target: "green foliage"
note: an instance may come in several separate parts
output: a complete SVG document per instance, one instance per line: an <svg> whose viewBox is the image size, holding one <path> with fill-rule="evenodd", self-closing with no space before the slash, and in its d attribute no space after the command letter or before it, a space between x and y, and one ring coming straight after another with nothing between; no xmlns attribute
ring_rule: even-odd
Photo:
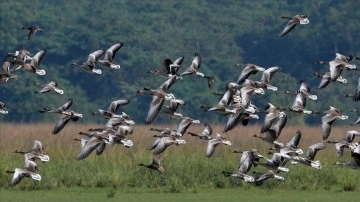
<svg viewBox="0 0 360 202"><path fill-rule="evenodd" d="M280 66L282 73L274 76L273 85L277 86L280 92L269 92L264 98L256 98L256 103L263 107L268 102L278 103L283 106L290 106L293 101L280 93L285 89L296 90L296 83L301 79L306 79L314 89L321 80L312 77L312 72L327 71L327 68L318 67L314 64L318 59L327 60L334 58L334 52L357 55L360 40L356 40L360 23L350 19L358 19L360 14L356 9L353 1L330 1L322 0L314 2L268 1L228 1L219 3L217 0L180 2L172 1L122 1L110 0L105 2L80 0L70 5L67 1L2 1L0 8L3 29L0 30L0 53L12 52L24 46L32 53L44 48L48 51L41 65L47 72L42 81L56 79L66 92L62 99L56 95L35 95L31 86L32 81L40 80L39 76L21 74L19 80L2 85L0 89L0 100L10 105L10 113L5 117L1 117L2 121L22 122L55 121L51 116L35 114L44 105L58 106L71 96L75 99L76 111L86 114L108 105L114 99L133 97L135 90L144 87L156 88L164 81L146 73L147 70L160 68L162 60L166 58L174 59L180 56L185 56L183 69L189 66L195 52L199 52L203 59L201 71L208 75L215 75L217 80L212 91L224 91L223 86L237 78L242 70L233 68L234 63L254 63L264 67ZM188 103L182 112L191 117L205 117L206 121L221 121L224 119L216 115L205 116L198 108L202 104L215 105L217 100L207 88L206 80L189 76L169 90ZM89 75L71 66L72 62L86 60L88 54L94 50L105 49L119 41L124 42L124 46L114 59L122 65L119 71L103 70L103 76ZM344 100L342 95L346 89L339 84L333 82L326 89L314 90L320 99L315 103L309 102L309 107L323 110L331 105L348 110L356 105L350 100ZM300 25L283 38L275 37L287 23L281 16L307 13L311 24L304 26ZM123 109L138 122L143 122L148 106L148 100L142 96L135 96L130 106ZM32 40L27 41L27 32L20 28L34 24L44 28L44 32L38 33ZM292 118L291 123L306 124L318 124L320 119L309 116ZM348 77L349 85L353 85L357 78L352 74ZM82 122L98 122L98 119L87 116ZM165 122L160 117L156 122Z"/></svg>

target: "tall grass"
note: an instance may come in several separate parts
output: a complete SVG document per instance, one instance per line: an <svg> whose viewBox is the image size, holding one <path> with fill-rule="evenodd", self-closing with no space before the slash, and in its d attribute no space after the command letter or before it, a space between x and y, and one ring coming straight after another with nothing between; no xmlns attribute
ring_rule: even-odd
<svg viewBox="0 0 360 202"><path fill-rule="evenodd" d="M235 171L237 167L240 156L231 152L235 150L246 150L255 148L266 155L269 145L251 136L258 133L260 126L239 127L226 134L226 138L232 142L232 146L219 145L211 158L207 158L205 154L207 143L185 134L186 145L171 146L162 154L166 159L162 162L167 172L163 174L138 166L139 163L151 163L152 155L148 149L153 141L153 132L149 130L150 126L134 126L134 132L129 138L133 140L134 144L133 148L126 148L120 145L106 148L105 152L99 156L92 154L87 158L79 162L74 158L80 150L80 143L72 139L78 137L77 133L98 126L94 125L80 125L70 124L59 134L55 136L51 135L53 124L0 124L0 187L9 188L9 182L12 176L6 173L5 170L24 166L24 159L22 155L12 153L16 150L28 150L32 145L34 140L41 140L50 159L49 163L38 163L42 179L39 183L28 179L23 180L15 189L51 189L61 187L106 187L111 189L110 198L115 194L114 190L120 188L131 192L136 188L145 188L158 192L177 192L188 191L196 193L198 188L228 188L241 187L245 189L251 189L254 185L239 180L223 177L222 170ZM355 191L360 181L358 171L343 167L332 165L337 159L334 145L329 144L325 150L318 153L317 158L323 163L323 168L318 170L300 165L287 165L291 172L283 174L285 181L281 182L270 180L262 184L261 189L272 189L276 188L302 190L318 189L344 191ZM302 132L302 139L299 146L306 152L308 146L314 143L321 142L320 127L301 127L287 126L278 140L286 143L299 128ZM348 129L344 127L334 127L329 139L341 139ZM193 125L188 131L199 132L203 129L202 125L197 126ZM213 125L213 132L222 132L222 125ZM340 160L346 161L350 159L348 150ZM263 167L259 166L252 169L261 172L267 170ZM160 128L164 126L155 126Z"/></svg>

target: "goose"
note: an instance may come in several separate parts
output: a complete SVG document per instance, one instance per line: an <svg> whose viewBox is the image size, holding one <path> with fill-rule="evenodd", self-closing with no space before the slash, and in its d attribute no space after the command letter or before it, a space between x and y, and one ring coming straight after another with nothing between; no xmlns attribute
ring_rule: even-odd
<svg viewBox="0 0 360 202"><path fill-rule="evenodd" d="M219 94L222 95L222 96L217 105L212 107L201 106L201 108L204 108L206 112L207 111L214 111L220 113L228 114L231 113L235 113L236 111L228 107L234 101L234 97L237 91L240 90L241 86L240 85L236 83L231 82L226 85L226 92L223 94Z"/></svg>
<svg viewBox="0 0 360 202"><path fill-rule="evenodd" d="M83 115L79 113L69 110L67 111L62 112L62 116L60 118L57 122L52 132L52 135L55 135L59 133L66 125L70 120L73 121L78 121L81 117L82 119Z"/></svg>
<svg viewBox="0 0 360 202"><path fill-rule="evenodd" d="M0 101L0 114L8 114L8 110L6 110L7 106L5 105L6 104Z"/></svg>
<svg viewBox="0 0 360 202"><path fill-rule="evenodd" d="M25 64L25 62L29 60L31 61L32 59L30 52L23 47L18 51L13 52L15 53L7 53L7 56L14 57L14 61L11 61L12 66L13 64L13 69L17 69L22 67L21 66Z"/></svg>
<svg viewBox="0 0 360 202"><path fill-rule="evenodd" d="M155 89L156 90L146 88L136 91L136 93L141 94L153 95L152 96L153 98L151 103L149 109L145 124L148 125L152 123L159 113L165 101L166 100L170 100L175 99L175 95L166 93L167 90L172 86L176 79L175 75L163 83L159 88Z"/></svg>
<svg viewBox="0 0 360 202"><path fill-rule="evenodd" d="M317 143L309 146L307 151L305 157L294 156L293 159L294 160L304 165L314 167L312 168L321 169L322 167L321 163L319 160L315 161L314 160L317 153L317 152L326 148L326 143Z"/></svg>
<svg viewBox="0 0 360 202"><path fill-rule="evenodd" d="M337 154L339 157L343 156L343 154L344 148L348 147L349 148L353 148L357 147L353 144L352 143L355 138L355 136L360 136L360 133L358 131L352 130L350 130L346 132L345 137L340 140L341 141L327 141L327 143L334 143Z"/></svg>
<svg viewBox="0 0 360 202"><path fill-rule="evenodd" d="M245 109L240 102L236 104L232 104L231 107L235 112L236 113L231 113L228 115L228 119L224 127L223 132L225 133L231 130L236 127L239 123L242 123L245 127L248 123L249 119L258 119L259 117L258 115L254 114L255 112L254 108L250 106L249 107Z"/></svg>
<svg viewBox="0 0 360 202"><path fill-rule="evenodd" d="M289 169L284 167L283 167L286 163L288 160L292 160L292 158L289 153L293 153L293 151L285 149L281 149L280 152L274 153L269 152L272 154L271 160L264 157L263 159L265 159L265 162L261 162L255 163L261 165L269 169L281 171L285 172L289 172Z"/></svg>
<svg viewBox="0 0 360 202"><path fill-rule="evenodd" d="M209 140L213 137L211 137L212 133L212 127L207 123L203 124L205 125L205 127L201 133L195 134L197 133L187 132L187 134L191 134L189 135L194 136L200 139L205 140Z"/></svg>
<svg viewBox="0 0 360 202"><path fill-rule="evenodd" d="M326 87L331 81L331 79L330 72L325 72L327 73L314 73L314 75L320 78L322 78L320 83L317 88L317 89L321 89ZM347 79L344 78L340 76L337 78L336 78L335 82L336 82L340 83L345 84L347 83Z"/></svg>
<svg viewBox="0 0 360 202"><path fill-rule="evenodd" d="M0 84L3 84L13 79L16 80L18 79L18 76L16 75L11 74L10 68L11 64L9 60L5 58L3 64L2 69L2 73L0 75Z"/></svg>
<svg viewBox="0 0 360 202"><path fill-rule="evenodd" d="M222 135L217 133L215 137L214 137L209 140L208 139L208 144L206 152L206 155L209 159L212 156L215 151L215 148L221 143L226 145L231 146L231 142L226 140L225 139Z"/></svg>
<svg viewBox="0 0 360 202"><path fill-rule="evenodd" d="M201 58L199 54L197 53L195 53L195 56L191 64L184 72L180 74L181 77L187 75L191 75L193 74L199 76L208 80L208 87L211 88L211 84L214 82L215 78L214 76L205 76L204 73L199 72L199 69L201 65Z"/></svg>
<svg viewBox="0 0 360 202"><path fill-rule="evenodd" d="M155 155L161 154L163 152L171 145L175 144L178 145L182 144L186 144L186 141L181 139L179 139L175 137L157 137L152 145L152 146L148 149L153 151L151 152Z"/></svg>
<svg viewBox="0 0 360 202"><path fill-rule="evenodd" d="M29 31L28 36L28 40L32 39L37 32L42 32L43 30L43 29L36 25L34 25L30 27L22 27L23 30L27 30Z"/></svg>
<svg viewBox="0 0 360 202"><path fill-rule="evenodd" d="M302 135L300 130L297 130L295 134L290 140L290 141L285 144L284 146L280 146L281 144L279 145L275 144L275 148L269 148L269 150L276 150L280 152L280 150L284 148L289 149L293 151L298 154L303 154L303 150L299 148L298 149L298 145L300 141Z"/></svg>
<svg viewBox="0 0 360 202"><path fill-rule="evenodd" d="M306 99L308 98L312 100L317 100L317 96L315 95L310 94L310 88L306 81L302 80L301 79L299 90L297 91L296 96L291 108L290 107L290 111L303 113L306 114L312 114L313 112L314 111L307 110L305 109L306 105ZM290 91L285 91L285 93L288 93Z"/></svg>
<svg viewBox="0 0 360 202"><path fill-rule="evenodd" d="M115 55L119 49L123 46L123 43L121 42L113 45L105 51L104 57L101 61L100 58L97 62L104 67L112 69L120 69L120 65L118 64L113 63L113 58L114 60Z"/></svg>
<svg viewBox="0 0 360 202"><path fill-rule="evenodd" d="M24 167L26 168L16 168L13 170L6 170L6 174L7 173L13 174L13 177L10 183L10 186L14 186L18 184L23 178L27 177L31 178L36 181L40 181L41 180L41 176L38 174L37 174L28 168Z"/></svg>
<svg viewBox="0 0 360 202"><path fill-rule="evenodd" d="M30 63L26 63L15 68L15 70L23 69L28 72L38 74L36 75L41 75L41 76L46 74L46 71L42 69L39 69L40 64L43 58L47 51L47 50L44 49L36 53L32 58Z"/></svg>
<svg viewBox="0 0 360 202"><path fill-rule="evenodd" d="M272 144L275 144L282 145L276 141L281 133L287 121L287 116L285 112L281 111L276 107L270 103L268 103L265 109L266 115L260 132L266 134L266 136L264 137L256 135L252 136L257 137L263 140Z"/></svg>
<svg viewBox="0 0 360 202"><path fill-rule="evenodd" d="M96 155L101 155L104 151L106 147L106 144L112 145L116 144L115 143L114 135L110 134L113 132L110 130L103 130L99 131L91 131L91 133L81 132L77 133L80 135L84 135L88 137L88 139L80 138L82 139L74 138L74 140L79 141L80 141L81 145L81 149L89 149L84 151L83 155L86 155L81 159L80 158L77 160L81 160L85 158L93 151L96 150ZM90 139L92 141L94 141L89 143ZM88 154L85 152L89 152ZM95 146L94 147L94 148L91 147Z"/></svg>
<svg viewBox="0 0 360 202"><path fill-rule="evenodd" d="M31 149L25 152L17 150L16 149L14 153L26 154L30 154L33 155L34 158L38 158L39 159L43 162L47 162L51 159L50 158L49 156L45 154L42 143L41 141L35 140Z"/></svg>
<svg viewBox="0 0 360 202"><path fill-rule="evenodd" d="M358 144L355 148L351 150L351 154L352 160L348 162L340 162L336 161L334 164L334 165L338 165L345 166L349 167L353 169L359 169L360 167L360 144Z"/></svg>
<svg viewBox="0 0 360 202"><path fill-rule="evenodd" d="M117 128L118 126L126 124L127 125L134 125L135 123L134 121L130 119L130 115L129 117L126 113L121 113L123 114L115 117L110 118L105 125L105 128L108 129Z"/></svg>
<svg viewBox="0 0 360 202"><path fill-rule="evenodd" d="M76 66L80 68L86 72L90 73L99 74L97 75L102 74L102 71L100 69L96 69L96 63L100 57L104 54L104 50L100 49L101 50L97 50L89 54L87 59L86 63L80 64L76 63L76 62L71 64L74 66Z"/></svg>
<svg viewBox="0 0 360 202"><path fill-rule="evenodd" d="M169 100L169 105L164 107L162 111L161 112L166 115L170 117L171 118L182 118L183 116L184 115L176 111L180 105L184 105L187 103L183 100L179 99L172 99L174 100Z"/></svg>
<svg viewBox="0 0 360 202"><path fill-rule="evenodd" d="M254 162L257 157L255 155L259 153L255 150L252 150L248 151L241 152L242 154L239 163L237 171L233 173L225 171L221 172L227 177L235 177L240 179L244 179L244 181L249 182L253 182L255 181L254 177L251 176L247 174L248 172L251 168ZM253 152L256 151L256 153Z"/></svg>
<svg viewBox="0 0 360 202"><path fill-rule="evenodd" d="M347 115L343 115L341 111L338 109L334 107L330 106L330 109L322 112L326 114L322 117L322 124L321 126L322 130L321 135L322 133L322 139L326 141L329 136L331 131L331 127L333 123L336 119L344 120L348 119L348 117Z"/></svg>
<svg viewBox="0 0 360 202"><path fill-rule="evenodd" d="M336 81L344 69L349 70L356 70L356 66L349 63L352 59L353 58L351 55L347 57L339 53L335 53L336 55L335 59L332 60L328 62L320 61L317 62L317 64L322 64L320 65L328 64L330 68L330 77L331 81Z"/></svg>
<svg viewBox="0 0 360 202"><path fill-rule="evenodd" d="M267 180L272 178L277 180L279 181L283 181L285 178L282 176L278 175L272 170L268 170L268 171L264 173L259 177L255 180L255 184L259 184L263 183L263 181Z"/></svg>
<svg viewBox="0 0 360 202"><path fill-rule="evenodd" d="M181 134L181 136L183 136L188 128L194 123L195 124L200 124L200 120L196 120L189 117L183 117L179 125L178 126L177 133Z"/></svg>
<svg viewBox="0 0 360 202"><path fill-rule="evenodd" d="M296 25L300 24L304 24L304 25L309 23L309 20L307 16L305 15L295 15L291 17L283 16L281 18L289 20L287 24L281 33L278 37L282 37L289 33L290 31L296 27Z"/></svg>
<svg viewBox="0 0 360 202"><path fill-rule="evenodd" d="M242 104L244 108L246 108L250 105L251 101L251 97L254 93L262 95L266 93L265 92L263 89L263 85L259 82L254 82L250 80L246 79L243 83L241 88L240 89L240 94L241 104ZM261 86L257 86L260 84L261 84Z"/></svg>
<svg viewBox="0 0 360 202"><path fill-rule="evenodd" d="M167 78L169 78L176 75L177 79L182 79L182 77L177 74L178 71L181 67L182 61L183 63L184 57L182 56L178 58L173 62L172 63L171 59L167 58L163 60L163 65L161 69L157 70L150 70L146 72L149 73L164 76Z"/></svg>
<svg viewBox="0 0 360 202"><path fill-rule="evenodd" d="M58 87L58 82L54 80L50 80L50 82L44 85L43 85L39 83L34 83L34 85L42 87L43 88L39 91L33 91L36 93L41 93L54 92L61 95L64 94L64 91L59 88Z"/></svg>
<svg viewBox="0 0 360 202"><path fill-rule="evenodd" d="M73 102L73 99L71 98L69 98L67 102L61 106L57 108L52 109L50 108L44 108L41 110L39 110L40 113L44 113L48 112L51 113L55 113L62 114L62 113L70 108Z"/></svg>
<svg viewBox="0 0 360 202"><path fill-rule="evenodd" d="M89 156L95 149L100 148L98 154L98 155L102 153L104 149L104 147L99 147L104 141L105 142L104 136L100 135L96 133L92 133L91 137L88 139L82 147L79 154L77 155L76 159L78 160L82 160Z"/></svg>
<svg viewBox="0 0 360 202"><path fill-rule="evenodd" d="M165 171L164 167L162 166L161 165L161 161L165 160L163 159L165 158L153 158L151 164L146 165L141 163L137 165L142 166L143 166L150 169L155 170L161 173L164 173Z"/></svg>
<svg viewBox="0 0 360 202"><path fill-rule="evenodd" d="M273 90L271 91L276 91L277 89L277 87L270 85L270 82L274 74L280 70L280 67L276 66L268 68L263 71L262 76L260 80L261 83L266 85L266 89Z"/></svg>
<svg viewBox="0 0 360 202"><path fill-rule="evenodd" d="M244 68L238 78L236 82L238 84L242 84L251 74L255 74L260 71L260 72L264 72L265 70L265 68L263 68L257 65L253 64L246 64ZM269 75L268 76L264 76L264 81L267 77L269 80L271 79L270 73ZM237 64L234 66L244 66L241 64ZM271 72L267 72L269 73Z"/></svg>
<svg viewBox="0 0 360 202"><path fill-rule="evenodd" d="M116 112L119 108L120 107L126 105L130 103L130 100L128 99L118 99L120 100L115 100L111 102L107 110L99 109L98 108L98 112L94 112L91 114L97 114L102 116L107 119L111 119L109 118L120 116L116 114Z"/></svg>

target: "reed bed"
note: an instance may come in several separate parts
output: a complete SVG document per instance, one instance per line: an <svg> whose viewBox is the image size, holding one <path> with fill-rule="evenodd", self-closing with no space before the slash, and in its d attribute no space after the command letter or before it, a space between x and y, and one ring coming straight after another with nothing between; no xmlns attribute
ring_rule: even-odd
<svg viewBox="0 0 360 202"><path fill-rule="evenodd" d="M166 159L162 162L167 172L163 174L138 166L139 163L151 163L152 155L148 149L153 141L154 131L149 131L149 127L163 128L163 125L151 126L134 125L134 133L128 137L134 141L134 147L126 148L121 145L106 148L105 152L99 156L92 154L84 160L78 161L74 158L80 150L80 143L73 140L79 131L86 131L90 128L99 127L99 125L82 125L70 124L59 134L54 136L50 134L54 124L39 123L35 124L19 124L3 123L0 127L0 186L6 189L10 188L8 184L12 176L6 173L5 170L24 166L24 156L14 153L15 149L26 150L32 146L34 140L40 140L43 144L46 152L50 157L50 161L46 163L38 163L39 169L42 179L39 183L26 179L12 189L52 189L62 187L104 187L132 191L138 188L152 190L156 192L178 192L187 191L194 192L201 188L234 188L251 189L254 185L235 179L227 178L222 175L221 171L236 171L240 156L231 152L235 150L246 150L254 148L265 154L271 145L251 136L260 132L260 125L252 125L245 127L240 126L226 134L226 138L232 142L232 146L219 145L211 158L207 158L205 154L207 142L195 138L188 135L183 136L187 143L183 145L170 147L162 154ZM358 189L360 178L357 170L333 165L337 158L334 145L329 143L326 149L318 153L317 158L322 162L323 168L319 170L301 165L287 165L291 172L283 174L285 181L281 182L270 180L266 181L260 188L265 189L325 190L354 191ZM286 126L279 139L280 142L287 142L298 129L302 131L300 146L305 152L308 146L314 143L321 142L321 126L316 127L300 126ZM336 140L341 139L350 127L334 127L329 139ZM192 125L187 131L198 132L203 130L203 125ZM212 124L213 132L221 133L223 126ZM340 160L345 161L350 160L348 150ZM261 172L267 170L263 167L259 166L251 169ZM351 128L352 131L358 128Z"/></svg>

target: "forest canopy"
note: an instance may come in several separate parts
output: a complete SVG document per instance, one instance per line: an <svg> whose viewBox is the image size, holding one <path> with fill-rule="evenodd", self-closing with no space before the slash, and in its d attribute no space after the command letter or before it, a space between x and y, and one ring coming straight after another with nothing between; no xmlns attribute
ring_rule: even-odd
<svg viewBox="0 0 360 202"><path fill-rule="evenodd" d="M223 120L221 116L213 113L205 113L200 109L200 105L215 105L219 98L213 92L224 92L226 83L236 81L242 69L233 65L239 63L252 63L266 68L278 65L282 70L274 76L272 83L279 88L277 92L268 92L264 95L254 98L256 104L261 110L269 102L281 107L290 107L294 97L283 95L284 90L296 91L300 80L306 80L312 88L312 93L317 94L318 101L308 101L308 108L324 111L333 105L349 115L351 119L355 119L357 114L349 114L349 110L360 105L349 98L344 98L345 94L354 93L359 75L359 71L344 71L342 75L349 82L345 85L334 83L323 89L316 89L320 81L313 73L328 71L328 67L315 64L318 60L328 61L334 59L336 52L346 55L359 56L360 41L358 39L360 13L354 1L321 0L317 1L219 1L215 0L173 1L154 0L150 1L89 1L83 0L71 2L55 0L41 1L15 1L5 0L0 3L1 28L0 33L0 50L2 54L16 51L24 47L33 54L43 49L48 50L41 64L47 73L44 77L23 72L17 73L20 79L0 85L0 100L8 105L9 114L0 117L3 122L29 122L54 121L57 117L50 115L39 115L38 110L47 107L59 107L70 97L74 99L74 110L81 112L86 116L81 122L98 122L97 116L91 116L91 112L108 107L112 100L131 98L131 103L121 109L131 116L138 123L143 123L148 109L150 97L135 94L136 90L144 87L156 88L164 82L163 78L148 74L146 71L160 68L164 59L169 58L173 60L181 56L185 57L182 69L190 65L195 53L199 53L202 58L201 70L207 75L214 75L216 80L212 89L208 88L205 80L192 77L184 78L181 85L174 86L170 91L176 96L188 102L180 111L190 117L200 118L209 123ZM89 53L99 49L106 49L117 42L123 42L124 46L118 52L114 60L121 64L121 70L104 70L102 75L89 74L73 67L71 63L85 61ZM287 23L281 16L290 16L303 13L309 17L310 23L305 26L299 25L285 37L277 37ZM64 95L49 94L35 94L34 82L46 83L54 78L65 91ZM314 124L320 123L320 117L312 116L296 116L291 122ZM30 40L27 39L27 32L20 28L37 25L45 30ZM164 121L165 117L157 117L156 124ZM260 79L260 75L254 75L250 79Z"/></svg>

